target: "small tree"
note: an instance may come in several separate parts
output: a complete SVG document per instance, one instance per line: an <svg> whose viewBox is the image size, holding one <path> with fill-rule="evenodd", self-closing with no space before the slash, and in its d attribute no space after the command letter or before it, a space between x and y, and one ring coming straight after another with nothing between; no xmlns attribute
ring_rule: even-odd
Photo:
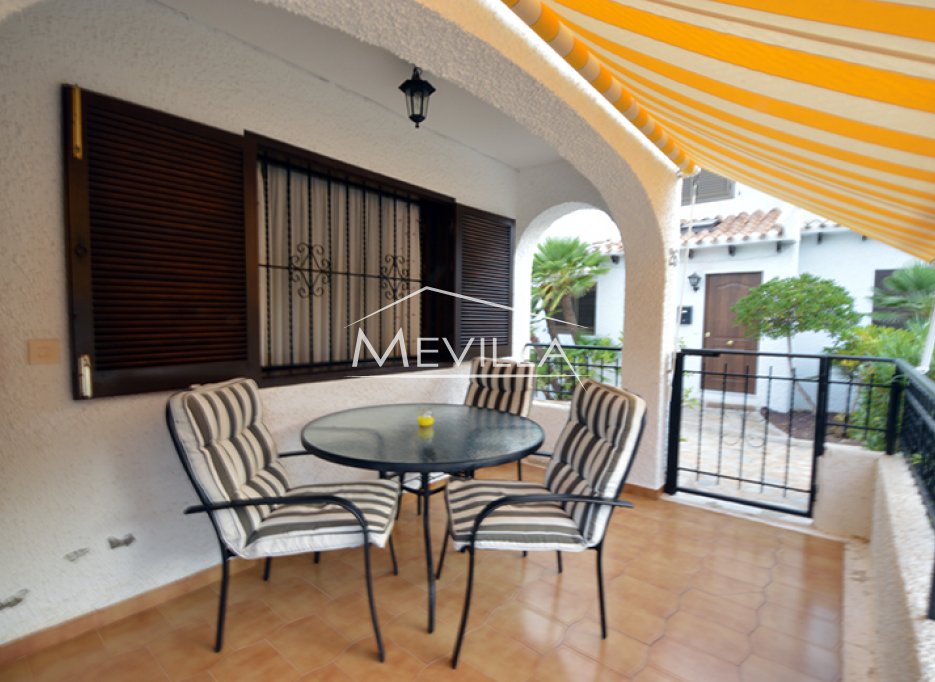
<svg viewBox="0 0 935 682"><path fill-rule="evenodd" d="M827 332L835 339L856 325L861 316L854 310L854 301L845 289L831 280L819 278L810 274L803 274L797 277L780 279L775 278L753 289L733 306L737 322L745 327L747 336L754 338L786 339L787 353L792 354L792 337L800 333L812 331ZM800 394L813 409L815 404L801 386L797 385ZM788 360L791 375L793 369L791 356Z"/></svg>
<svg viewBox="0 0 935 682"><path fill-rule="evenodd" d="M928 320L935 302L935 269L925 264L917 263L895 271L883 281L881 288L875 288L872 298L875 307L887 309L875 312L874 318L881 320L893 320L902 321L916 319Z"/></svg>
<svg viewBox="0 0 935 682"><path fill-rule="evenodd" d="M538 251L534 254L532 272L533 298L533 310L540 308L546 316L551 316L560 308L564 321L573 324L577 323L573 305L573 298L582 296L596 285L596 277L608 273L607 256L594 251L584 242L576 238L549 238L539 245ZM555 326L551 320L547 320L550 337L555 338Z"/></svg>

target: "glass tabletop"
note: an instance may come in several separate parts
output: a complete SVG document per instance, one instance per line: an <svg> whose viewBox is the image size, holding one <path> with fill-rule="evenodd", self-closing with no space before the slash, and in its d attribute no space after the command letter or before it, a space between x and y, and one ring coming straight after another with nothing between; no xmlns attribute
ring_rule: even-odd
<svg viewBox="0 0 935 682"><path fill-rule="evenodd" d="M449 404L415 403L359 407L327 415L309 422L302 430L301 439L306 449L324 459L349 466L383 471L406 472L455 472L495 465L515 460L538 449L545 437L542 428L530 419L489 409ZM435 421L431 427L420 427L416 418L430 410Z"/></svg>

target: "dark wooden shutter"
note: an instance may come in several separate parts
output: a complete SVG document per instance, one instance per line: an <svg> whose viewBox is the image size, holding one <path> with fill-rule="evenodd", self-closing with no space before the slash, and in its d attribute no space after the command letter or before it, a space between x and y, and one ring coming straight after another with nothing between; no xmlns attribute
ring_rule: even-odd
<svg viewBox="0 0 935 682"><path fill-rule="evenodd" d="M503 306L512 306L512 261L514 220L468 207L459 206L457 212L457 287L460 294ZM478 302L458 299L456 305L456 332L459 350L463 350L473 337L473 344L466 357L473 357L480 354L480 340L485 339L485 355L492 355L491 343L496 339L498 356L504 357L510 354L512 311Z"/></svg>
<svg viewBox="0 0 935 682"><path fill-rule="evenodd" d="M248 278L244 196L245 163L243 137L101 95L65 87L65 107L73 366L76 397L88 397L82 387L79 368L83 360L90 363L90 383L94 397L174 388L251 372L251 312L248 305Z"/></svg>
<svg viewBox="0 0 935 682"><path fill-rule="evenodd" d="M689 205L691 201L691 187L695 186L695 203L698 204L707 202L724 200L733 198L735 194L735 183L731 180L708 171L702 170L698 175L684 180L682 188L682 205Z"/></svg>

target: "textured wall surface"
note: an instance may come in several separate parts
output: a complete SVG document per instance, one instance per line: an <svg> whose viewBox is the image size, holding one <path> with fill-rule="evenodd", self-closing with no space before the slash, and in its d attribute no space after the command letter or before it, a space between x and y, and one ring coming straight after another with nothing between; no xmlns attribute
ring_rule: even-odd
<svg viewBox="0 0 935 682"><path fill-rule="evenodd" d="M207 521L180 515L194 497L174 454L163 422L164 393L76 402L70 398L67 351L59 365L26 365L26 340L55 337L68 347L59 86L68 82L236 132L248 129L453 196L463 203L513 216L518 208L516 171L437 136L414 136L406 119L149 0L52 0L9 15L26 1L0 4L0 112L0 240L4 264L0 271L0 406L4 410L0 486L0 600L28 588L23 604L0 612L0 643L190 575L219 560ZM493 0L452 3L406 0L378 3L332 1L280 3L298 11L313 3L323 22L410 59L433 58L439 73L493 103L556 146L604 196L627 241L628 307L640 322L628 325L626 383L649 399L652 414L643 465L632 480L650 486L656 481L665 389L661 339L666 325L664 248L658 225L671 223L673 175L658 155L635 137L620 135L607 110L598 117L597 134L574 114L573 106L602 107L581 87L560 101L551 90L568 86L568 75L550 75L547 55L514 39L511 15L492 25L478 9L503 11ZM364 402L457 398L464 393L448 380L401 383L374 379L265 390L271 424L287 448L297 426L316 414ZM116 550L107 549L106 537L134 533L138 542ZM82 547L92 550L76 562L65 561L64 555ZM506 56L490 47L487 41L508 45ZM514 87L492 90L488 84L505 80ZM309 473L321 477L336 476L322 467Z"/></svg>
<svg viewBox="0 0 935 682"><path fill-rule="evenodd" d="M883 457L882 453L867 451L860 447L836 444L828 444L824 455L818 459L818 488L820 492L816 498L813 520L815 530L842 537L854 537L866 540L870 538L872 526L872 517L877 460Z"/></svg>
<svg viewBox="0 0 935 682"><path fill-rule="evenodd" d="M935 680L935 622L926 618L932 575L932 562L935 555L935 536L920 496L903 457L883 457L879 459L873 518L873 528L870 548L875 580L877 631L876 655L880 681Z"/></svg>

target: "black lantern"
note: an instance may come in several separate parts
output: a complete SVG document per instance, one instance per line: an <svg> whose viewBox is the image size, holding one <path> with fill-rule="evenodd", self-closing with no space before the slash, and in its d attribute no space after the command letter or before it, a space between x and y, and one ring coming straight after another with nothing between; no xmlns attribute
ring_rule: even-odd
<svg viewBox="0 0 935 682"><path fill-rule="evenodd" d="M688 276L688 281L694 292L697 292L699 289L701 278L699 274L695 272Z"/></svg>
<svg viewBox="0 0 935 682"><path fill-rule="evenodd" d="M435 92L435 88L428 82L421 79L421 70L417 67L413 67L412 77L401 84L398 88L405 94L408 117L415 123L416 128L426 119L430 95Z"/></svg>

